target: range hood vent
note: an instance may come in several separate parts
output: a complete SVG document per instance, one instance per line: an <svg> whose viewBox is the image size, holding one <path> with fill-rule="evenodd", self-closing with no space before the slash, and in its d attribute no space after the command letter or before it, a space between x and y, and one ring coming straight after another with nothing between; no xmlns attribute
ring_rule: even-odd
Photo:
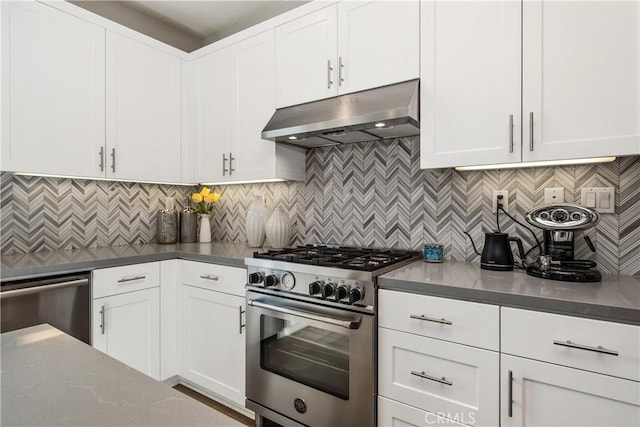
<svg viewBox="0 0 640 427"><path fill-rule="evenodd" d="M384 139L419 135L419 79L401 83L284 108L277 109L262 132L262 138L282 143L309 148L332 145L380 140Z"/></svg>

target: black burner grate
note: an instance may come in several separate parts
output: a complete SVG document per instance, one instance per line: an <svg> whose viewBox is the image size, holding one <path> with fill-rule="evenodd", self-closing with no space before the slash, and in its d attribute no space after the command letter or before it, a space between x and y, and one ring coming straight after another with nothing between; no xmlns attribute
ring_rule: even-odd
<svg viewBox="0 0 640 427"><path fill-rule="evenodd" d="M404 250L353 247L322 244L315 244L277 250L269 250L263 253L254 252L254 258L268 259L296 263L331 267L367 271L373 271L404 261L420 257L419 252Z"/></svg>

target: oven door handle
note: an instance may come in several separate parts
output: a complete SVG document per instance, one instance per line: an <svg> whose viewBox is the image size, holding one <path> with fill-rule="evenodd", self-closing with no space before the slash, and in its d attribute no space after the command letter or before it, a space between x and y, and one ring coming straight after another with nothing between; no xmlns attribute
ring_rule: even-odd
<svg viewBox="0 0 640 427"><path fill-rule="evenodd" d="M291 315L316 321L343 327L347 329L358 329L362 319L359 317L355 320L350 320L338 319L307 312L295 310L283 307L265 303L255 300L250 299L247 303L251 306Z"/></svg>

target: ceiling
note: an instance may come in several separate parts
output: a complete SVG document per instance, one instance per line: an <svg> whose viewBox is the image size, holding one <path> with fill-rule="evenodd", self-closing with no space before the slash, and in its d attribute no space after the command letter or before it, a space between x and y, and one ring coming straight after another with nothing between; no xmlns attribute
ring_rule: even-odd
<svg viewBox="0 0 640 427"><path fill-rule="evenodd" d="M198 1L162 0L142 1L138 0L116 1L102 1L80 0L71 2L90 11L186 51L194 50L297 7L311 0L246 0L225 1L211 0Z"/></svg>

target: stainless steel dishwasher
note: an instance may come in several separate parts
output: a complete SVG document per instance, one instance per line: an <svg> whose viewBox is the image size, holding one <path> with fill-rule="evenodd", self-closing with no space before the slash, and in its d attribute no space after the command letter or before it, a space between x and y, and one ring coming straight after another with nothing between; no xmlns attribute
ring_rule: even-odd
<svg viewBox="0 0 640 427"><path fill-rule="evenodd" d="M86 343L91 344L90 312L91 308L90 273L78 273L69 275L2 282L0 295L1 303L1 318L0 327L2 332L10 331L40 324L47 323Z"/></svg>

